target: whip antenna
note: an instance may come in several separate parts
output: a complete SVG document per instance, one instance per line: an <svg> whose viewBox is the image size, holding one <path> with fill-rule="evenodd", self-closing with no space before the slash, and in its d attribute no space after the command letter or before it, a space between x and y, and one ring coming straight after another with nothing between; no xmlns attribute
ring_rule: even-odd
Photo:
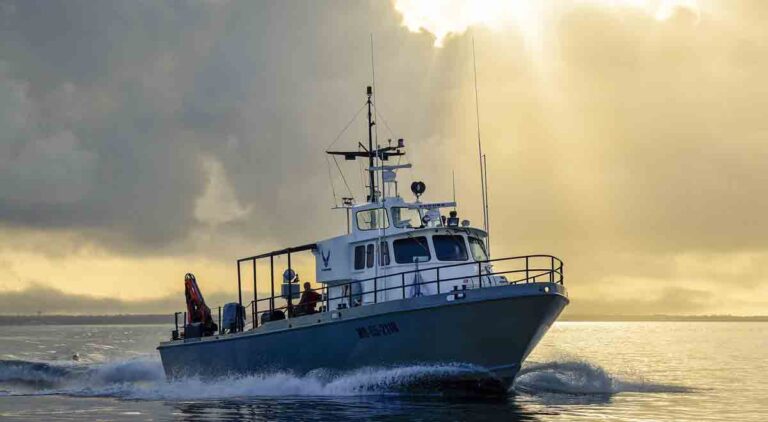
<svg viewBox="0 0 768 422"><path fill-rule="evenodd" d="M476 113L477 135L480 170L481 191L483 216L483 227L486 232L486 248L490 245L489 239L488 226L487 192L486 179L486 171L484 163L484 155L482 149L479 114L479 106L477 80L477 71L474 36L472 39L473 67Z"/></svg>

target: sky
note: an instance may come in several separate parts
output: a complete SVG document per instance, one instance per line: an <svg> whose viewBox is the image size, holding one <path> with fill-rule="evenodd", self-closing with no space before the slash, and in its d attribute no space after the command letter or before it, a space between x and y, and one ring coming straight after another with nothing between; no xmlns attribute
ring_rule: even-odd
<svg viewBox="0 0 768 422"><path fill-rule="evenodd" d="M358 167L343 162L344 181L322 153L329 147L353 147L366 136L364 120L357 119L338 137L363 104L365 87L372 83L371 34L379 137L405 138L412 169L399 175L403 186L420 179L428 184L425 200L449 200L454 171L460 216L481 223L472 55L475 43L481 132L488 165L492 251L496 257L536 253L550 253L564 259L571 314L765 314L768 307L768 227L765 222L768 151L768 3L761 0L516 0L238 1L0 0L0 314L168 312L183 309L183 274L194 271L211 306L236 298L236 259L285 246L309 243L344 232L344 214L331 209L350 189L360 202L364 191Z"/></svg>

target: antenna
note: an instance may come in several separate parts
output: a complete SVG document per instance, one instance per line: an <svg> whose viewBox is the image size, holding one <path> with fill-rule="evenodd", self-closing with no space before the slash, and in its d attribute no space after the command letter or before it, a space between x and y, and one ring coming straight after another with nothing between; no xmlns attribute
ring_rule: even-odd
<svg viewBox="0 0 768 422"><path fill-rule="evenodd" d="M489 206L488 189L489 191L488 183L487 174L488 176L486 156L484 153L483 158L483 163L484 173L485 181L484 179L485 189L485 210L486 232L486 248L490 258L490 227Z"/></svg>
<svg viewBox="0 0 768 422"><path fill-rule="evenodd" d="M370 42L371 64L373 94L374 111L378 113L376 106L376 90L375 73L374 50L373 35L374 34L370 33ZM385 193L386 186L384 182L383 171L380 186L382 199L386 196ZM378 137L378 130L376 125L374 128L374 134L376 149L379 150ZM377 161L381 164L381 157L377 157ZM373 202L373 198L371 201Z"/></svg>
<svg viewBox="0 0 768 422"><path fill-rule="evenodd" d="M455 177L455 170L452 170L452 193L454 205L453 210L456 211L456 204L455 206L456 200L456 196Z"/></svg>
<svg viewBox="0 0 768 422"><path fill-rule="evenodd" d="M487 205L486 180L484 161L484 155L482 151L479 114L479 106L477 82L477 71L474 36L472 39L473 67L476 108L477 135L479 157L481 188L484 230L488 233L488 220ZM486 237L486 243L489 243L487 239Z"/></svg>
<svg viewBox="0 0 768 422"><path fill-rule="evenodd" d="M376 93L375 73L374 52L373 35L374 34L370 33L370 37L371 59L371 63L372 79L372 83L374 94ZM375 97L374 95L374 99L375 101Z"/></svg>
<svg viewBox="0 0 768 422"><path fill-rule="evenodd" d="M381 175L380 192L382 200L381 207L384 208L384 201L386 197L386 193L387 183L385 183L385 172L383 164L383 160L381 156L379 156L380 147L378 141L378 128L375 126L375 137L377 161L382 167ZM374 90L374 94L376 93L375 70L374 53L373 34L371 31L370 36L371 71L372 73L372 85ZM376 259L381 261L381 236L382 232L378 230L378 234L375 249L377 251L376 255L378 255ZM378 277L379 265L374 265L375 268L374 273L375 277ZM374 107L374 111L378 117L378 109ZM374 172L374 168L369 169L372 175ZM370 202L374 202L373 198ZM386 227L382 230L386 231Z"/></svg>

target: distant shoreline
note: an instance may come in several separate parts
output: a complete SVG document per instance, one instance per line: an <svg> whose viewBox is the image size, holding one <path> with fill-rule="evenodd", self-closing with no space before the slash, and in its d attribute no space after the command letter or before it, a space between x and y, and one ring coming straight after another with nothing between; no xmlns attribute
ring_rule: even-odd
<svg viewBox="0 0 768 422"><path fill-rule="evenodd" d="M648 322L662 322L666 321L673 322L768 322L768 316L742 316L720 315L618 315L565 315L559 318L559 321L582 322L639 322L643 321Z"/></svg>
<svg viewBox="0 0 768 422"><path fill-rule="evenodd" d="M174 324L174 318L173 314L132 314L130 315L0 315L0 326L18 326L41 325L130 325L134 324L139 325L168 324L169 326Z"/></svg>
<svg viewBox="0 0 768 422"><path fill-rule="evenodd" d="M131 314L127 315L0 315L0 326L58 325L120 325L133 324L142 325L165 324L169 326L174 325L174 318L172 314ZM719 315L698 315L686 316L664 315L564 315L558 321L569 322L699 322L768 322L768 316L741 316Z"/></svg>

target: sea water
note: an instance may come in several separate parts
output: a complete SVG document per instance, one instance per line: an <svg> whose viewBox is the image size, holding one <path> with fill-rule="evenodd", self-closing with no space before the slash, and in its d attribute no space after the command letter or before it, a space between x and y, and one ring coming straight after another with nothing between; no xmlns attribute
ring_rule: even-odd
<svg viewBox="0 0 768 422"><path fill-rule="evenodd" d="M505 395L446 394L438 385L479 369L462 363L381 368L364 368L340 374L320 370L301 376L288 373L268 373L211 380L193 378L167 382L155 346L170 335L168 326L48 326L0 327L0 420L350 420L559 420L694 421L709 420L768 421L768 322L557 322L529 358L514 385ZM412 385L430 385L436 388L413 390Z"/></svg>

